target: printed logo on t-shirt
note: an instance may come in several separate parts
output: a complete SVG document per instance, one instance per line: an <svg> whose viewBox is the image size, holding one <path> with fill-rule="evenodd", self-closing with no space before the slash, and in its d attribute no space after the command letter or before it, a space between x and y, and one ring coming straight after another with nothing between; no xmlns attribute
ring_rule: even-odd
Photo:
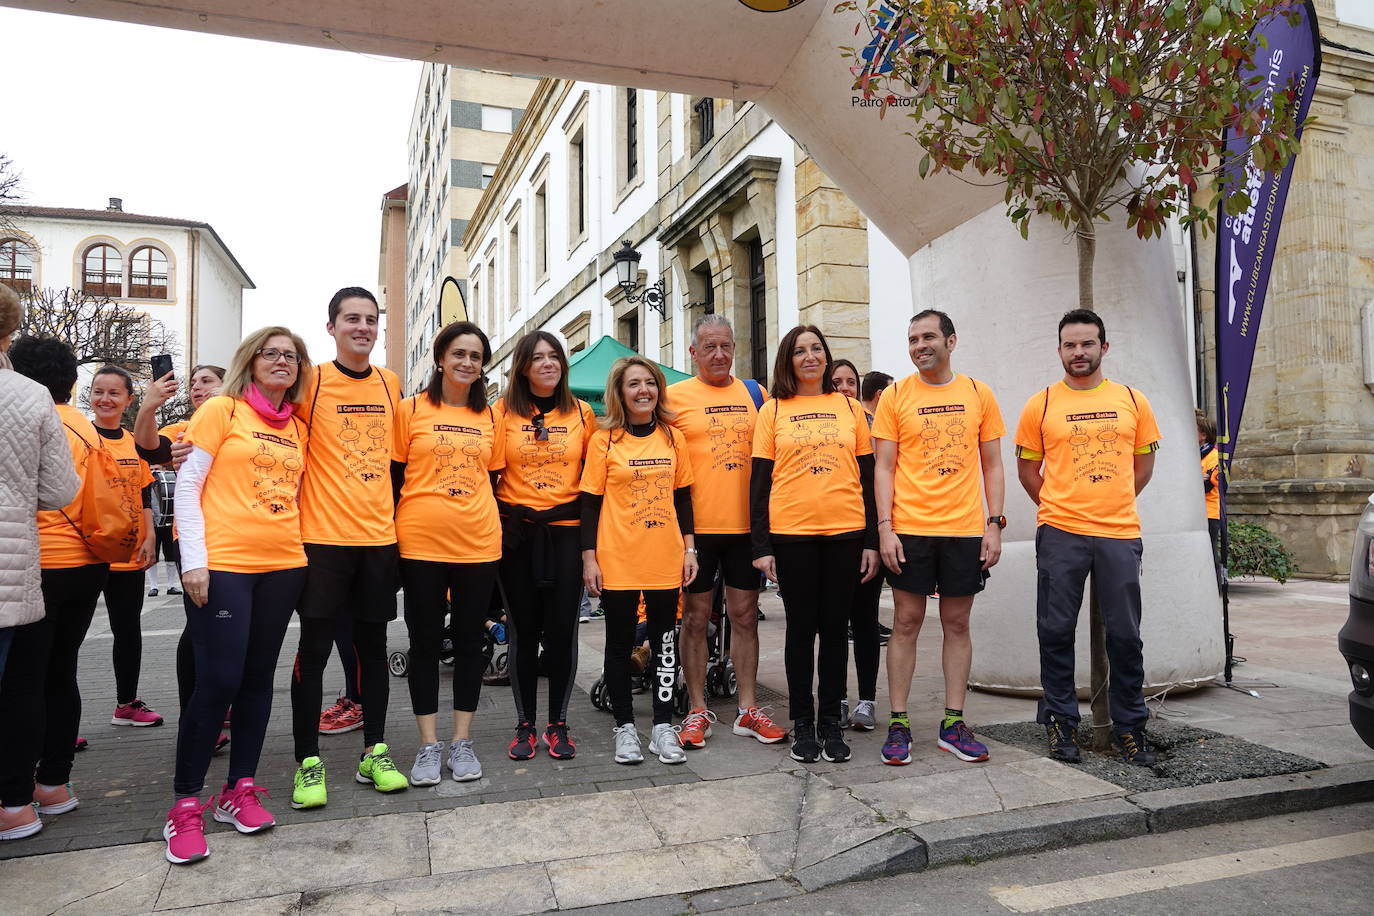
<svg viewBox="0 0 1374 916"><path fill-rule="evenodd" d="M836 414L829 412L814 412L789 416L790 430L786 433L794 442L800 454L800 459L811 475L827 475L839 469L845 459L845 448L839 437L841 432Z"/></svg>
<svg viewBox="0 0 1374 916"><path fill-rule="evenodd" d="M452 497L467 496L477 491L482 473L481 449L482 431L475 428L445 424L433 424L432 429L436 434L432 452L436 474L436 492Z"/></svg>
<svg viewBox="0 0 1374 916"><path fill-rule="evenodd" d="M367 483L387 479L389 474L390 446L388 439L388 425L385 406L373 404L336 404L336 413L345 416L337 436L342 446L342 454L346 480L352 477Z"/></svg>
<svg viewBox="0 0 1374 916"><path fill-rule="evenodd" d="M665 527L673 521L673 511L671 502L674 474L672 458L648 458L644 459L629 459L626 464L634 470L629 485L631 493L630 507L633 512L632 524L649 529Z"/></svg>
<svg viewBox="0 0 1374 916"><path fill-rule="evenodd" d="M524 475L529 484L537 490L555 489L565 485L570 462L567 458L569 427L558 425L546 425L544 429L548 435L546 441L540 441L537 437L537 428L531 423L521 424L522 442L517 446Z"/></svg>
<svg viewBox="0 0 1374 916"><path fill-rule="evenodd" d="M249 459L253 467L254 505L273 514L279 514L288 511L296 499L299 476L303 466L297 443L290 439L263 432L252 432L252 438L258 442L258 451Z"/></svg>
<svg viewBox="0 0 1374 916"><path fill-rule="evenodd" d="M708 421L706 431L710 445L711 470L737 471L750 467L753 431L748 408L742 405L705 406L703 413Z"/></svg>
<svg viewBox="0 0 1374 916"><path fill-rule="evenodd" d="M922 417L922 424L918 432L921 440L921 455L925 470L943 477L957 474L965 470L969 457L967 436L968 432L966 408L962 403L919 407L916 414Z"/></svg>
<svg viewBox="0 0 1374 916"><path fill-rule="evenodd" d="M1120 470L1120 458L1123 454L1121 438L1118 432L1119 416L1116 411L1097 411L1088 413L1066 414L1065 421L1070 427L1067 442L1070 451L1075 480L1086 480L1093 484L1113 480Z"/></svg>

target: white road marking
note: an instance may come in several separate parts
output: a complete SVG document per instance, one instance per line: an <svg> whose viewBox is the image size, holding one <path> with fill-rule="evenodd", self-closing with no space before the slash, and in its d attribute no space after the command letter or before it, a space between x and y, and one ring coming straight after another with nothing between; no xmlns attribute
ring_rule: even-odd
<svg viewBox="0 0 1374 916"><path fill-rule="evenodd" d="M1295 593L1285 597L1301 600L1340 605L1346 605L1350 602L1348 597L1334 597L1330 596L1301 593Z"/></svg>
<svg viewBox="0 0 1374 916"><path fill-rule="evenodd" d="M1374 830L1360 832L1172 863L1031 886L993 887L988 891L1002 906L1014 912L1028 913L1252 874L1272 870L1374 852Z"/></svg>

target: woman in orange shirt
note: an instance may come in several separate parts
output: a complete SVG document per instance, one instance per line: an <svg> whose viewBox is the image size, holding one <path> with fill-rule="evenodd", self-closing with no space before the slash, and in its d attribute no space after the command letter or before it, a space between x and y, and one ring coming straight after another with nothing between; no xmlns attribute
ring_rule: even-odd
<svg viewBox="0 0 1374 916"><path fill-rule="evenodd" d="M575 757L576 748L569 734L565 716L576 670L578 608L582 586L581 576L579 482L587 443L597 424L590 405L573 397L568 384L568 364L561 342L545 330L523 336L515 345L507 390L496 411L502 419L497 435L502 439L506 462L496 490L503 531L503 552L500 575L511 623L510 677L516 705L517 727L507 755L516 760L532 759L537 749L536 715L541 643L547 668L550 716L542 737L551 757L563 759Z"/></svg>
<svg viewBox="0 0 1374 916"><path fill-rule="evenodd" d="M116 686L116 705L111 720L112 725L146 727L163 725L163 719L137 697L141 665L141 625L144 571L156 558L156 530L153 524L151 504L153 478L147 464L137 453L133 435L121 427L122 416L133 401L132 378L126 370L113 366L104 366L92 377L89 398L97 433L104 438L131 487L140 493L139 511L142 521L138 552L129 562L112 564L103 590L112 637L112 652Z"/></svg>
<svg viewBox="0 0 1374 916"><path fill-rule="evenodd" d="M285 633L305 580L306 560L301 540L297 499L302 461L307 442L304 424L293 415L311 366L303 339L282 327L267 327L248 335L234 354L221 394L205 402L193 417L184 437L192 446L179 471L174 505L182 558L183 599L195 658L196 684L179 721L174 786L176 800L164 828L169 862L182 865L208 856L199 799L222 722L231 704L234 712L228 776L212 815L243 833L256 833L276 824L257 796L266 791L254 781L272 704L272 682Z"/></svg>
<svg viewBox="0 0 1374 916"><path fill-rule="evenodd" d="M682 435L669 424L673 416L663 398L665 379L656 363L639 356L620 357L612 366L605 393L607 413L588 445L582 480L583 581L591 595L600 595L606 623L604 675L615 718L615 761L629 765L643 761L634 721L629 670L641 593L645 604L649 641L656 655L653 695L654 724L648 749L664 763L682 763L687 758L672 723L673 696L678 665L674 627L680 589L693 581L697 568L691 500L692 470Z"/></svg>
<svg viewBox="0 0 1374 916"><path fill-rule="evenodd" d="M822 332L812 325L791 329L779 344L773 374L772 399L761 408L755 431L750 496L754 566L781 586L787 620L785 653L790 715L794 721L792 758L804 762L848 760L850 753L840 730L841 702L846 688L848 653L846 626L857 583L870 581L878 572L873 451L868 427L860 403L836 392L831 372L832 357ZM819 667L819 729L812 677Z"/></svg>
<svg viewBox="0 0 1374 916"><path fill-rule="evenodd" d="M486 663L484 625L501 553L501 531L491 476L504 466L502 443L495 433L500 417L487 403L483 370L492 355L488 337L473 323L460 320L441 329L433 344L434 368L426 391L402 402L398 411L392 467L393 486L398 494L396 528L410 659L408 686L421 744L409 779L414 786L437 785L441 778L446 746L437 739L440 652L446 615L451 613L454 653L452 735L447 747L447 764L454 781L478 780L483 775L470 735Z"/></svg>

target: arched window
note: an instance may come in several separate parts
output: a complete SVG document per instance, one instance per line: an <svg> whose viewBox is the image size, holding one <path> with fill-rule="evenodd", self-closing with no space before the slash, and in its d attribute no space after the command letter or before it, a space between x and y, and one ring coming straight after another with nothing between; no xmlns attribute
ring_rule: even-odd
<svg viewBox="0 0 1374 916"><path fill-rule="evenodd" d="M89 295L110 298L118 298L122 296L122 260L120 254L113 246L106 244L96 244L87 249L83 258L83 272L82 291Z"/></svg>
<svg viewBox="0 0 1374 916"><path fill-rule="evenodd" d="M17 239L8 239L0 242L0 282L21 293L32 291L34 278L34 267L32 253L27 244Z"/></svg>
<svg viewBox="0 0 1374 916"><path fill-rule="evenodd" d="M136 249L131 256L129 298L154 299L169 299L168 284L168 261L164 252L152 246L147 246Z"/></svg>

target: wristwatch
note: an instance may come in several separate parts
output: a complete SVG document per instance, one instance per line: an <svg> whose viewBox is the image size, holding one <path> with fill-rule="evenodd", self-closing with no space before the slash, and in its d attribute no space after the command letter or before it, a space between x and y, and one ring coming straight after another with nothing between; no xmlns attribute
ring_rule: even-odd
<svg viewBox="0 0 1374 916"><path fill-rule="evenodd" d="M996 524L1001 529L1005 529L1007 523L1005 515L989 516L986 523L990 525Z"/></svg>

